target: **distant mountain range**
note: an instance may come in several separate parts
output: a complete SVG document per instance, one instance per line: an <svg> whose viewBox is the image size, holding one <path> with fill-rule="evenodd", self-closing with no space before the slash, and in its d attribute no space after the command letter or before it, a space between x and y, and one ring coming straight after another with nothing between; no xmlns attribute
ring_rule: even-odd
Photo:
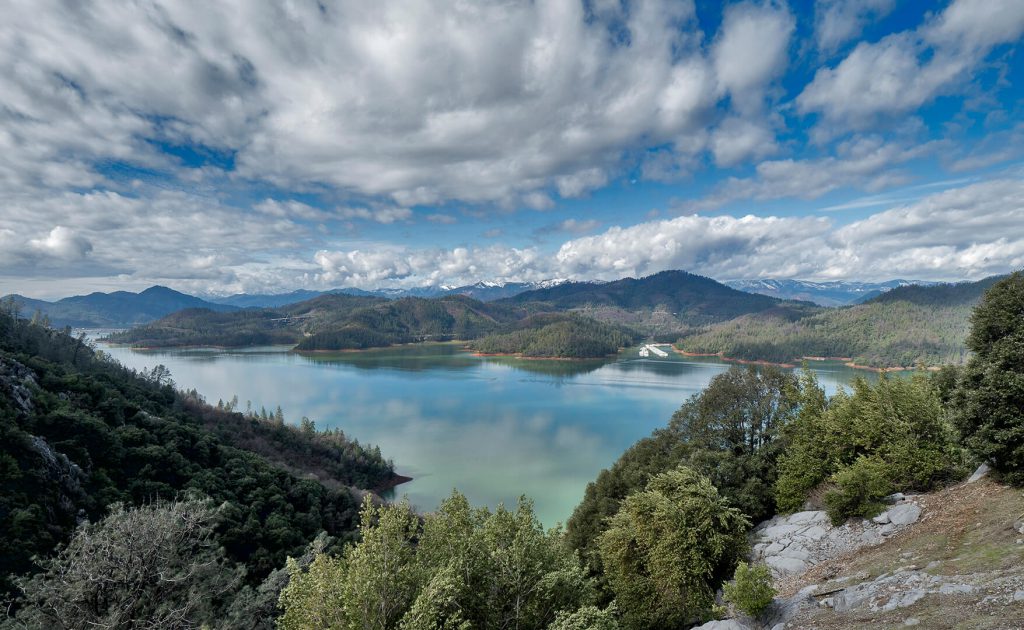
<svg viewBox="0 0 1024 630"><path fill-rule="evenodd" d="M31 316L38 311L50 318L51 324L57 327L92 328L122 327L145 324L180 310L192 308L203 308L215 311L227 311L238 310L235 306L214 303L161 286L153 286L139 293L120 291L109 293L95 292L87 295L68 297L53 302L29 298L19 295L11 295L21 307L24 316Z"/></svg>
<svg viewBox="0 0 1024 630"><path fill-rule="evenodd" d="M788 279L737 279L723 282L728 286L742 291L775 297L782 299L806 301L823 306L841 306L862 303L895 288L911 285L931 286L938 283L897 279L881 282L856 282L838 281L818 282Z"/></svg>
<svg viewBox="0 0 1024 630"><path fill-rule="evenodd" d="M448 295L463 295L485 302L510 297L526 291L558 285L566 281L556 279L538 282L496 282L482 281L471 285L457 286L441 285L405 289L389 288L370 290L346 288L323 291L299 290L283 294L237 294L225 297L207 298L212 302L244 308L262 307L279 307L297 303L327 294L340 294L367 297L381 297L391 299L410 297L430 298Z"/></svg>
<svg viewBox="0 0 1024 630"><path fill-rule="evenodd" d="M682 271L668 271L639 279L627 278L610 282L591 281L575 282L558 279L536 282L483 282L459 286L442 285L404 289L386 288L371 290L349 288L320 291L302 289L282 294L238 294L225 297L197 297L157 285L138 293L121 291L70 297L53 302L13 295L27 317L38 310L48 316L54 325L87 328L124 327L147 324L183 309L203 308L218 312L228 312L240 309L278 308L298 304L326 295L343 295L394 300L408 297L427 298L460 295L482 302L509 301L513 304L540 303L530 309L575 310L601 320L633 326L649 334L662 335L668 339L693 327L726 320L744 314L768 309L775 304L769 299L806 301L823 306L840 306L863 303L895 288L911 285L929 286L935 284L897 279L885 282L815 282L799 280L754 279L734 280L723 283Z"/></svg>
<svg viewBox="0 0 1024 630"><path fill-rule="evenodd" d="M193 309L175 313L150 324L112 337L115 341L150 347L196 345L236 346L292 343L301 351L357 349L429 340L474 340L497 334L503 337L480 343L486 348L521 348L542 356L601 356L618 339L652 335L674 341L685 333L704 326L789 303L774 298L735 290L708 278L680 271L666 271L640 279L628 278L611 282L558 282L487 303L463 293L470 290L489 296L522 288L496 284L449 288L441 296L389 299L376 295L355 295L339 292L324 294L295 304L222 313ZM603 339L601 344L584 343L585 333Z"/></svg>

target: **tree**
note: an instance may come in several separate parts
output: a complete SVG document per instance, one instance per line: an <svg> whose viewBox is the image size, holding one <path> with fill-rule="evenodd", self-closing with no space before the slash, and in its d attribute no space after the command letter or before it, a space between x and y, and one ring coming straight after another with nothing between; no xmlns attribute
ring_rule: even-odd
<svg viewBox="0 0 1024 630"><path fill-rule="evenodd" d="M610 528L601 536L599 544L605 572L623 615L626 628L684 628L698 620L708 617L714 603L714 592L730 575L747 546L746 533L750 523L740 511L730 507L707 478L688 467L681 467L653 478L644 491L630 495L610 522Z"/></svg>
<svg viewBox="0 0 1024 630"><path fill-rule="evenodd" d="M293 564L291 581L279 600L285 611L280 621L283 628L317 628L431 630L466 630L470 628L545 629L561 613L569 613L593 601L593 590L576 558L564 545L559 531L544 532L529 501L522 499L514 510L473 509L464 496L456 492L433 513L418 519L405 503L377 508L371 503L364 504L361 529L363 541L347 550L343 558L319 557L305 573Z"/></svg>
<svg viewBox="0 0 1024 630"><path fill-rule="evenodd" d="M974 354L964 371L954 399L956 412L954 420L966 446L980 459L987 462L1008 482L1019 485L1024 484L1024 272L1017 272L991 286L973 313L968 346Z"/></svg>
<svg viewBox="0 0 1024 630"><path fill-rule="evenodd" d="M189 500L172 503L159 503L134 509L118 505L99 523L80 527L66 548L43 564L43 573L21 582L23 606L16 616L17 625L32 628L45 627L68 628L196 628L216 617L212 607L218 597L234 589L240 575L224 562L223 553L213 540L215 511L205 501Z"/></svg>
<svg viewBox="0 0 1024 630"><path fill-rule="evenodd" d="M735 367L713 378L706 389L688 399L673 416L667 427L655 431L653 435L637 442L586 488L584 497L567 524L568 543L580 553L595 575L601 574L601 558L597 543L610 518L629 494L643 489L652 477L685 464L708 476L724 497L755 522L775 512L773 486L776 476L777 461L788 437L782 431L805 399L824 395L813 380L805 379L803 388L793 375L772 367Z"/></svg>

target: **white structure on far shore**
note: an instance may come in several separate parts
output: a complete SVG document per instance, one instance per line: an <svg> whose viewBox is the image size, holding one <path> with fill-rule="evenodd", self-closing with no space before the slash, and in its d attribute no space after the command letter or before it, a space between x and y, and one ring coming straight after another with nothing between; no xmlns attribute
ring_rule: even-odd
<svg viewBox="0 0 1024 630"><path fill-rule="evenodd" d="M645 358L653 354L658 357L664 358L668 356L668 353L659 348L657 345L651 344L646 344L639 350L639 356Z"/></svg>

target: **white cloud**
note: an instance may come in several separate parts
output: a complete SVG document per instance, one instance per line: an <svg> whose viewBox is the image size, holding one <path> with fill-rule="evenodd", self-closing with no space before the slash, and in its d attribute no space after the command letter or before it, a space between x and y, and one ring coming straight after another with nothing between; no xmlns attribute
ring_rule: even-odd
<svg viewBox="0 0 1024 630"><path fill-rule="evenodd" d="M774 133L763 125L736 117L730 117L721 123L712 134L711 149L717 164L725 167L732 166L752 158L762 158L777 151Z"/></svg>
<svg viewBox="0 0 1024 630"><path fill-rule="evenodd" d="M831 54L844 44L860 35L863 28L872 21L887 15L894 7L894 0L817 0L814 7L815 25L815 37L818 48L826 54Z"/></svg>
<svg viewBox="0 0 1024 630"><path fill-rule="evenodd" d="M728 6L725 10L722 26L713 46L712 55L719 85L732 96L733 107L742 111L759 110L765 86L785 69L788 59L789 40L795 28L795 20L784 4L765 2L760 4L743 3Z"/></svg>
<svg viewBox="0 0 1024 630"><path fill-rule="evenodd" d="M863 128L873 124L881 116L905 113L920 107L940 95L960 89L971 77L971 72L996 44L1017 40L1024 31L1024 4L1014 0L956 0L941 13L915 30L892 34L875 43L862 42L836 66L818 69L814 79L796 99L801 113L820 113L827 124L838 129Z"/></svg>
<svg viewBox="0 0 1024 630"><path fill-rule="evenodd" d="M845 187L858 187L872 192L895 185L906 183L908 177L893 167L928 154L936 148L935 142L906 147L894 142L887 142L879 136L855 136L837 145L835 156L799 160L790 158L764 161L758 164L752 177L731 177L720 183L710 194L699 200L681 203L680 208L687 210L703 210L716 208L739 200L766 200L786 198L815 199L831 191Z"/></svg>
<svg viewBox="0 0 1024 630"><path fill-rule="evenodd" d="M975 184L930 195L914 203L890 209L838 229L829 218L795 217L707 217L694 215L622 228L615 227L602 234L565 242L557 253L558 271L570 277L597 277L609 279L626 275L641 275L678 267L722 279L751 276L873 280L907 277L926 279L976 278L1024 267L1024 233L1021 229L1021 218L1024 214L1024 179L1006 179Z"/></svg>
<svg viewBox="0 0 1024 630"><path fill-rule="evenodd" d="M159 2L127 5L110 0L86 4L18 1L6 7L0 31L0 89L6 108L0 116L0 182L10 189L88 187L109 183L96 162L126 162L151 168L182 170L176 159L161 153L159 143L204 145L233 157L237 176L268 181L286 190L322 184L363 196L389 196L397 205L436 204L448 200L515 202L520 197L533 208L548 205L536 192L554 187L562 196L578 196L606 183L627 150L679 141L700 129L703 116L715 103L713 74L704 55L691 1L643 0L622 11L600 10L586 17L583 2L502 3L498 2L449 3L443 0L369 3L353 0L277 4ZM628 29L630 45L616 44L612 29ZM730 66L740 89L755 79Z"/></svg>
<svg viewBox="0 0 1024 630"><path fill-rule="evenodd" d="M89 240L77 234L71 229L61 226L56 226L43 238L29 240L28 245L36 251L46 256L51 256L66 261L76 261L84 258L94 248Z"/></svg>
<svg viewBox="0 0 1024 630"><path fill-rule="evenodd" d="M334 214L338 217L344 219L355 219L368 220L383 224L390 224L400 221L409 220L412 216L412 212L409 208L397 207L384 207L371 209L362 207L342 207L335 209Z"/></svg>

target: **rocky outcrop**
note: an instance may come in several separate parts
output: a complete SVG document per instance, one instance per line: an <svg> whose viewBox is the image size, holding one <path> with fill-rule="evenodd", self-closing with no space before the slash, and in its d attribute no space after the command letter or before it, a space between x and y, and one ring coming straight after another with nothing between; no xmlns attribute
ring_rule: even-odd
<svg viewBox="0 0 1024 630"><path fill-rule="evenodd" d="M817 564L863 547L877 545L902 528L917 521L921 515L921 508L912 498L896 495L891 499L897 503L871 520L861 519L852 520L840 526L833 526L825 511L806 511L784 516L777 516L758 525L753 532L752 560L762 562L771 568L775 576L799 575Z"/></svg>
<svg viewBox="0 0 1024 630"><path fill-rule="evenodd" d="M7 397L12 403L17 412L23 414L29 414L33 411L32 388L37 387L34 374L29 368L16 361L0 357L0 395Z"/></svg>

